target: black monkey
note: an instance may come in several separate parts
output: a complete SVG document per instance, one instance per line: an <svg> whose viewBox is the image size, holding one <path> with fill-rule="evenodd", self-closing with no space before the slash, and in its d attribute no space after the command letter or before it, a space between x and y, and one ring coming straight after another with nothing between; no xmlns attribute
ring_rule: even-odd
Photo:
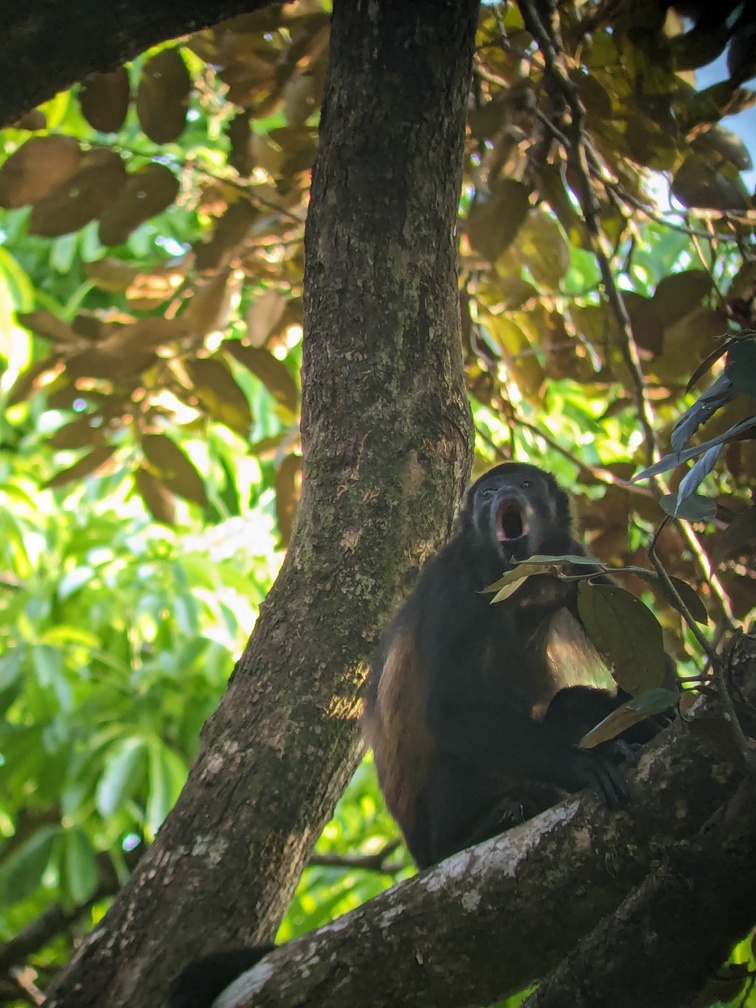
<svg viewBox="0 0 756 1008"><path fill-rule="evenodd" d="M720 54L729 45L727 59L729 73L742 81L756 73L756 0L673 0L661 0L663 8L672 7L680 14L694 22L696 31L715 39Z"/></svg>
<svg viewBox="0 0 756 1008"><path fill-rule="evenodd" d="M209 1008L221 992L243 973L250 969L276 947L272 944L263 944L250 947L241 947L209 954L189 964L174 980L170 986L166 1001L166 1008Z"/></svg>
<svg viewBox="0 0 756 1008"><path fill-rule="evenodd" d="M364 723L366 737L373 747L381 786L418 865L424 867L545 809L569 792L590 786L612 807L627 796L627 786L616 761L618 745L581 752L576 741L627 697L585 684L602 663L585 635L577 613L575 585L545 574L531 577L510 600L492 605L480 591L517 562L538 553L584 555L583 547L573 538L568 498L551 475L529 464L505 463L485 474L470 488L453 540L427 565L415 589L386 630L368 679ZM275 947L269 945L210 954L189 965L171 985L166 1008L209 1008L221 991ZM658 730L650 722L622 735L629 743L644 742Z"/></svg>
<svg viewBox="0 0 756 1008"><path fill-rule="evenodd" d="M380 786L419 867L425 867L546 809L567 793L590 787L611 807L623 802L629 790L617 763L622 742L583 751L576 746L583 734L629 697L590 686L592 672L603 666L578 617L576 583L545 574L531 576L514 595L495 605L482 590L518 562L534 555L586 555L573 535L568 497L551 475L529 464L502 463L485 474L470 488L453 539L425 568L416 587L388 627L369 674L364 713L364 733L374 752ZM626 744L647 741L659 728L646 721L623 735Z"/></svg>

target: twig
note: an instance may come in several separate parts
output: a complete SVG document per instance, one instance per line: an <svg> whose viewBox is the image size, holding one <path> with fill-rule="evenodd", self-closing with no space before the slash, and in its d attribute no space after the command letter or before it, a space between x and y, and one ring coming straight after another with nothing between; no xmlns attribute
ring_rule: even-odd
<svg viewBox="0 0 756 1008"><path fill-rule="evenodd" d="M379 872L385 874L394 874L404 866L398 863L386 864L387 860L400 845L400 840L396 839L386 843L381 849L374 854L366 855L353 855L313 854L309 861L309 866L320 866L346 868L355 868Z"/></svg>
<svg viewBox="0 0 756 1008"><path fill-rule="evenodd" d="M725 678L724 663L698 626L694 617L681 597L658 556L657 543L662 530L673 520L667 516L659 525L647 552L660 580L694 636L702 650L707 656L711 666L713 680L722 709L722 715L729 726L735 743L750 773L756 777L756 754L752 750L738 718Z"/></svg>
<svg viewBox="0 0 756 1008"><path fill-rule="evenodd" d="M630 319L620 291L614 281L609 258L605 250L599 222L600 213L595 194L592 188L584 135L585 112L577 89L561 66L561 44L554 25L550 26L553 36L545 27L531 0L517 0L526 28L538 43L544 60L544 79L552 92L556 92L566 103L571 119L560 128L568 141L567 154L578 182L580 203L594 254L599 265L606 296L616 320L618 331L618 343L624 362L630 373L636 408L643 432L646 457L650 465L657 453L655 434L650 410L645 393L645 386L640 360L632 334Z"/></svg>
<svg viewBox="0 0 756 1008"><path fill-rule="evenodd" d="M627 311L621 293L612 276L610 260L605 251L599 223L600 215L590 179L590 152L584 137L584 111L578 91L560 65L562 45L554 26L552 35L544 26L531 0L518 0L525 25L539 45L544 61L544 79L559 91L566 102L572 121L554 130L567 141L566 149L579 183L579 198L594 253L598 261L606 295L618 326L620 350L631 377L634 400L643 432L646 458L653 459L657 451L651 413L645 391L645 382ZM721 584L714 574L703 549L694 532L687 524L683 524L681 530L730 626L734 623L730 605ZM666 485L658 478L653 481L661 493L668 493ZM550 0L544 0L544 5L553 10Z"/></svg>

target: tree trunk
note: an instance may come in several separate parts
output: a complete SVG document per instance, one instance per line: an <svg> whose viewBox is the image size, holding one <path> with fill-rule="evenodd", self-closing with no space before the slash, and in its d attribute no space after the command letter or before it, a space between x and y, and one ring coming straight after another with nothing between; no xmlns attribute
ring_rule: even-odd
<svg viewBox="0 0 756 1008"><path fill-rule="evenodd" d="M348 779L358 751L358 694L375 634L409 573L449 532L451 516L470 468L471 422L463 383L454 237L478 0L419 0L398 6L389 0L340 0L334 8L330 65L307 231L303 392L304 481L301 504L289 553L218 710L203 729L202 749L176 807L113 906L50 991L49 1008L129 1005L134 1008L158 1005L169 981L188 959L227 942L271 938L315 840Z"/></svg>

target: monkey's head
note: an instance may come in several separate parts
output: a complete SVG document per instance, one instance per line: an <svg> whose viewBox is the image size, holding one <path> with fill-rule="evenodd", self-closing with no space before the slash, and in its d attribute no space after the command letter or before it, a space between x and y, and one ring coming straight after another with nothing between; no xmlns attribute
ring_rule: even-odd
<svg viewBox="0 0 756 1008"><path fill-rule="evenodd" d="M496 577L507 567L536 554L568 553L572 540L572 523L568 497L558 486L553 476L532 465L516 463L505 463L497 466L479 478L470 489L460 517L463 531L471 538L477 561L486 573Z"/></svg>

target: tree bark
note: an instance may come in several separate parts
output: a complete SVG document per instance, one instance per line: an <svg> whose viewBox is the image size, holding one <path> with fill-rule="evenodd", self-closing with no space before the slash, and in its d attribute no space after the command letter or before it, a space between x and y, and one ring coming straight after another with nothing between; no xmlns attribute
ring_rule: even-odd
<svg viewBox="0 0 756 1008"><path fill-rule="evenodd" d="M25 4L5 4L1 23L0 52L5 70L0 95L0 127L14 122L26 112L94 72L111 71L153 45L174 37L196 31L236 15L247 13L269 5L272 0L182 0L181 4L170 0L71 0L59 3L54 0L33 0Z"/></svg>
<svg viewBox="0 0 756 1008"><path fill-rule="evenodd" d="M573 1008L633 1008L644 1003L659 1008L672 1008L689 1003L717 973L735 944L748 933L756 918L756 810L752 782L743 782L729 803L717 809L698 834L677 843L652 869L648 877L626 897L618 909L585 938L525 1003L525 1008L563 1008L566 991Z"/></svg>
<svg viewBox="0 0 756 1008"><path fill-rule="evenodd" d="M300 508L289 552L219 709L203 729L202 749L176 807L114 905L49 992L49 1008L159 1004L170 979L191 958L220 944L272 937L313 844L348 779L358 752L358 694L375 634L411 570L446 536L471 463L471 422L462 373L454 234L461 179L461 162L478 0L424 0L398 5L388 0L340 0L334 7L331 55L307 233L303 399L304 481Z"/></svg>

